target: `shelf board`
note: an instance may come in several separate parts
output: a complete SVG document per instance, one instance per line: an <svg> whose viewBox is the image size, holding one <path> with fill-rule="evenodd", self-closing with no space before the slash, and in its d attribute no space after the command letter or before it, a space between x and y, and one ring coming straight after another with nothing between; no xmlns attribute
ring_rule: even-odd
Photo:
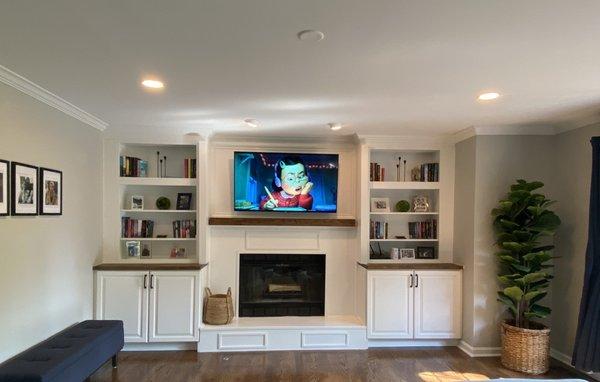
<svg viewBox="0 0 600 382"><path fill-rule="evenodd" d="M122 209L121 212L124 213L178 213L196 213L196 210L169 210L139 209Z"/></svg>
<svg viewBox="0 0 600 382"><path fill-rule="evenodd" d="M141 262L145 260L136 259L135 262L105 263L98 264L93 266L93 270L100 271L111 271L116 270L120 271L125 270L134 270L145 271L149 270L153 271L162 270L200 270L207 266L207 262L203 264L195 262L184 263L182 262L177 262L173 261L182 259L161 259L161 262Z"/></svg>
<svg viewBox="0 0 600 382"><path fill-rule="evenodd" d="M436 212L370 212L370 215L408 215L406 216L415 215L437 215L440 213Z"/></svg>
<svg viewBox="0 0 600 382"><path fill-rule="evenodd" d="M444 263L440 262L436 259L417 259L410 262L401 260L371 260L367 263L358 262L358 265L368 270L392 270L397 269L404 270L408 269L423 270L433 269L454 270L459 270L463 269L463 266L459 264L449 263Z"/></svg>
<svg viewBox="0 0 600 382"><path fill-rule="evenodd" d="M122 238L119 240L124 241L167 241L165 242L174 241L194 241L197 239L195 238Z"/></svg>
<svg viewBox="0 0 600 382"><path fill-rule="evenodd" d="M356 219L342 219L320 218L267 218L245 217L211 217L209 220L209 225L234 226L321 226L344 227L356 227Z"/></svg>
<svg viewBox="0 0 600 382"><path fill-rule="evenodd" d="M393 190L410 190L414 189L421 190L435 190L440 189L439 182L408 182L386 181L380 181L376 182L370 182L370 189Z"/></svg>
<svg viewBox="0 0 600 382"><path fill-rule="evenodd" d="M436 242L439 240L437 239L369 239L370 242Z"/></svg>
<svg viewBox="0 0 600 382"><path fill-rule="evenodd" d="M122 185L133 185L156 186L196 186L197 182L197 178L164 178L142 177L120 177L118 182Z"/></svg>

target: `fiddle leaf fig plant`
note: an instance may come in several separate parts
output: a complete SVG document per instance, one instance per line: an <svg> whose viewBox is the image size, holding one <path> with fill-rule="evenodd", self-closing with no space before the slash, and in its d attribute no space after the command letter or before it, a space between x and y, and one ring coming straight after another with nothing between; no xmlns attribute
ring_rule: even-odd
<svg viewBox="0 0 600 382"><path fill-rule="evenodd" d="M496 244L499 249L496 255L501 265L501 274L497 277L503 288L498 293L498 301L503 303L514 318L514 325L521 328L529 328L533 319L546 317L551 313L551 309L539 303L547 295L550 280L554 277L547 271L553 266L547 263L553 258L550 252L554 247L553 245L542 245L543 240L553 236L561 223L559 217L552 211L547 208L555 202L546 198L544 194L533 192L545 186L541 181L530 182L520 179L512 185L506 199L500 200L497 207L492 210L493 222L496 233Z"/></svg>

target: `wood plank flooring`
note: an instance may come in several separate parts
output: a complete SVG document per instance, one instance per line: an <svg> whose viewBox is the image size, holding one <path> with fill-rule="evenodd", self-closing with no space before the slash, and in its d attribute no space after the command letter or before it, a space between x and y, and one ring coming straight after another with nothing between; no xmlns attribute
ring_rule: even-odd
<svg viewBox="0 0 600 382"><path fill-rule="evenodd" d="M471 358L456 348L430 348L374 349L355 351L301 351L235 353L214 353L204 354L193 351L163 352L122 352L119 356L119 369L112 369L109 361L91 377L91 381L97 382L110 381L155 381L176 382L201 381L379 381L451 382L469 380L484 380L490 378L532 378L503 368L498 358ZM533 378L582 378L563 367L560 363L553 361L552 368L546 375Z"/></svg>

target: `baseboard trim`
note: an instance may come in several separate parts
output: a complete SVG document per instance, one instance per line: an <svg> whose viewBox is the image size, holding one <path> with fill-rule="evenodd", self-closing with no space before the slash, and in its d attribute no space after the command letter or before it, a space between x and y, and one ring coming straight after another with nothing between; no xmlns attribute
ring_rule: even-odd
<svg viewBox="0 0 600 382"><path fill-rule="evenodd" d="M461 340L458 345L458 348L471 357L496 357L501 355L501 347L474 347L468 343L463 340Z"/></svg>
<svg viewBox="0 0 600 382"><path fill-rule="evenodd" d="M177 351L192 350L196 350L197 346L197 342L182 342L178 343L127 343L122 350L126 352L131 351Z"/></svg>

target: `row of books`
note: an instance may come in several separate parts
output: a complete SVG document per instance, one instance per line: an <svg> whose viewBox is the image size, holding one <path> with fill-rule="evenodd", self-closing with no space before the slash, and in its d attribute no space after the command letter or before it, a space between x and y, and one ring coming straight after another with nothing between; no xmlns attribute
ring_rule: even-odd
<svg viewBox="0 0 600 382"><path fill-rule="evenodd" d="M437 239L437 220L433 219L435 220L420 222L408 222L409 228L409 237L412 239Z"/></svg>
<svg viewBox="0 0 600 382"><path fill-rule="evenodd" d="M425 163L420 166L420 181L425 182L425 181L430 182L439 182L439 163Z"/></svg>
<svg viewBox="0 0 600 382"><path fill-rule="evenodd" d="M178 220L173 222L173 238L196 238L196 220Z"/></svg>
<svg viewBox="0 0 600 382"><path fill-rule="evenodd" d="M143 160L139 158L132 157L126 156L120 156L120 177L148 177L148 161Z"/></svg>
<svg viewBox="0 0 600 382"><path fill-rule="evenodd" d="M388 237L388 223L386 222L372 221L370 223L370 239L387 239Z"/></svg>
<svg viewBox="0 0 600 382"><path fill-rule="evenodd" d="M184 160L184 177L187 178L196 178L196 159L192 158L187 158L185 159Z"/></svg>
<svg viewBox="0 0 600 382"><path fill-rule="evenodd" d="M370 165L370 181L385 181L385 168L378 163L376 162L371 162Z"/></svg>
<svg viewBox="0 0 600 382"><path fill-rule="evenodd" d="M122 222L121 233L123 238L152 238L153 234L154 222L151 220L134 219L127 217L122 217Z"/></svg>

